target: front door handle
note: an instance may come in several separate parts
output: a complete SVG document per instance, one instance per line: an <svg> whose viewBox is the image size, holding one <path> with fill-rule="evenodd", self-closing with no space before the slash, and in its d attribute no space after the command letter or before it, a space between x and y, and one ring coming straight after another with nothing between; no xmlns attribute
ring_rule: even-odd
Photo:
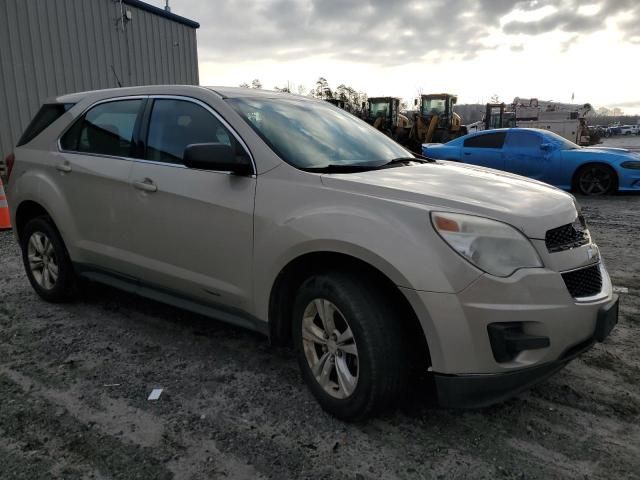
<svg viewBox="0 0 640 480"><path fill-rule="evenodd" d="M68 173L72 171L72 168L68 162L66 162L62 164L58 164L56 167L57 170L61 172Z"/></svg>
<svg viewBox="0 0 640 480"><path fill-rule="evenodd" d="M156 192L157 190L157 185L155 185L151 179L146 178L143 180L134 182L134 187L140 190L148 192Z"/></svg>

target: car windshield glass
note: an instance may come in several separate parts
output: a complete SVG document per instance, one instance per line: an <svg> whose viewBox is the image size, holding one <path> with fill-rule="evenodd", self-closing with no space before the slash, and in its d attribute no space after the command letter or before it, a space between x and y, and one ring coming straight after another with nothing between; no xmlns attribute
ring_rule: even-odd
<svg viewBox="0 0 640 480"><path fill-rule="evenodd" d="M305 169L319 169L329 167L380 167L397 158L404 157L412 157L411 153L383 134L351 114L333 107L327 103L303 99L285 98L232 98L227 100L243 118L284 161L298 168Z"/></svg>
<svg viewBox="0 0 640 480"><path fill-rule="evenodd" d="M427 115L443 115L446 113L445 102L443 99L425 98L422 101L422 114Z"/></svg>
<svg viewBox="0 0 640 480"><path fill-rule="evenodd" d="M552 139L554 143L558 144L560 150L567 150L578 149L583 148L578 145L555 133L547 131L546 134Z"/></svg>

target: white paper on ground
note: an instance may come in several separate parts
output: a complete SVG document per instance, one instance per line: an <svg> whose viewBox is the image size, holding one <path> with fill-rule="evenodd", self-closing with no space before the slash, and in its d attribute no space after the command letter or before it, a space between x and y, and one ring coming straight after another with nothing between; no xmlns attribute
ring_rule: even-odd
<svg viewBox="0 0 640 480"><path fill-rule="evenodd" d="M159 399L161 394L163 391L163 389L153 389L150 394L148 398L148 400L157 400Z"/></svg>

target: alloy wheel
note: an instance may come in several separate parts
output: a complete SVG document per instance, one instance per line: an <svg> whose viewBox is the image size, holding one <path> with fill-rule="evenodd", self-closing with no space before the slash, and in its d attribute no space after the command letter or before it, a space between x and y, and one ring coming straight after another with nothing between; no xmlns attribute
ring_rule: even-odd
<svg viewBox="0 0 640 480"><path fill-rule="evenodd" d="M28 243L28 257L29 267L34 278L40 287L46 290L50 290L54 288L58 279L59 271L57 260L52 242L43 232L34 232L31 236Z"/></svg>
<svg viewBox="0 0 640 480"><path fill-rule="evenodd" d="M316 381L328 394L335 398L343 399L352 395L358 383L359 365L358 349L351 329L345 317L335 305L326 299L316 298L309 303L304 311L302 322L302 335L303 347L306 359Z"/></svg>
<svg viewBox="0 0 640 480"><path fill-rule="evenodd" d="M611 188L613 181L613 176L609 170L601 167L593 166L595 167L589 167L581 173L579 180L579 184L581 192L586 195L601 195L607 193Z"/></svg>

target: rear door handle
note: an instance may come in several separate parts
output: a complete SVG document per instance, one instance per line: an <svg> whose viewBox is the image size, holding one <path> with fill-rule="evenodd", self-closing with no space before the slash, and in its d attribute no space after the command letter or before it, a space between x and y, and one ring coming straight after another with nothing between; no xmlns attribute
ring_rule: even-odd
<svg viewBox="0 0 640 480"><path fill-rule="evenodd" d="M56 165L56 168L58 171L68 173L72 171L72 168L68 162L64 162L66 163Z"/></svg>
<svg viewBox="0 0 640 480"><path fill-rule="evenodd" d="M146 178L145 180L139 181L134 182L134 187L137 189L148 192L155 192L157 191L157 187L153 182L151 179Z"/></svg>
<svg viewBox="0 0 640 480"><path fill-rule="evenodd" d="M464 155L468 155L466 156L473 154L470 152L464 152Z"/></svg>

